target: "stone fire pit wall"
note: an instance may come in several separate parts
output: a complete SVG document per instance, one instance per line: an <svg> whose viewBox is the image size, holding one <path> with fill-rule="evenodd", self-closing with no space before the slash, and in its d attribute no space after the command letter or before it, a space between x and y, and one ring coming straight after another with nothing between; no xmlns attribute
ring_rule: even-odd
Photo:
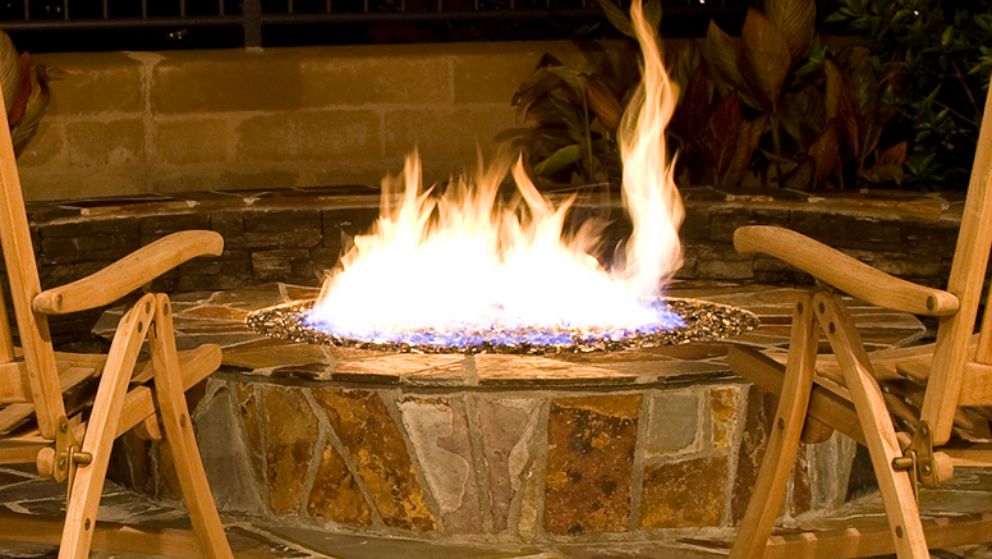
<svg viewBox="0 0 992 559"><path fill-rule="evenodd" d="M294 386L224 377L209 382L208 395L196 412L201 445L220 506L225 510L288 517L336 529L425 536L488 534L523 540L636 533L664 529L725 526L739 521L744 511L774 411L772 402L743 385L729 381L635 387L559 386L522 382L503 388L451 389L378 386ZM793 481L787 514L797 514L815 506L833 506L843 501L853 447L837 437L825 446L806 449ZM173 480L160 480L165 495L175 494Z"/></svg>
<svg viewBox="0 0 992 559"><path fill-rule="evenodd" d="M483 537L511 541L636 538L660 531L722 527L736 523L744 513L774 414L775 400L732 374L725 363L728 343L701 343L601 354L545 356L495 355L416 355L333 348L266 339L244 327L247 312L283 301L313 298L316 288L280 285L175 296L177 339L182 348L213 341L224 346L224 366L191 396L198 438L214 493L220 508L333 530L429 538ZM837 434L828 443L803 449L795 470L785 515L840 504L845 498L855 444ZM686 283L673 290L672 296L695 297L744 307L761 316L761 327L732 341L775 351L786 344L795 289ZM143 441L131 433L123 438L111 472L121 482L162 498L178 495L165 445ZM925 332L916 318L852 302L852 312L867 344L878 348L909 344ZM103 337L111 335L123 309L108 310L95 329Z"/></svg>

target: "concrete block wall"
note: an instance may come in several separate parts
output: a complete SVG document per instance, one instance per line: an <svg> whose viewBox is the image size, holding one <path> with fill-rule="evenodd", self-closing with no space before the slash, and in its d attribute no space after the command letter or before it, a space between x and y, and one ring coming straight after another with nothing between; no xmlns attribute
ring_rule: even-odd
<svg viewBox="0 0 992 559"><path fill-rule="evenodd" d="M516 124L511 95L547 51L568 63L581 62L585 55L571 42L513 43L410 45L125 53L74 53L37 55L34 60L60 70L63 76L51 83L53 102L38 132L19 161L27 199L38 200L183 191L367 183L378 184L384 173L400 171L404 155L419 145L428 180L442 180L458 169L475 166L477 144L486 152L493 152L493 135ZM636 54L619 42L605 44L608 55L629 71L636 67Z"/></svg>

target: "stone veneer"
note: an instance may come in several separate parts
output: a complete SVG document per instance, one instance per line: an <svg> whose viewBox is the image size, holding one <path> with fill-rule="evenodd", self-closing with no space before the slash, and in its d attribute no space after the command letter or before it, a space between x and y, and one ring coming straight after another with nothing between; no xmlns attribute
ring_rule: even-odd
<svg viewBox="0 0 992 559"><path fill-rule="evenodd" d="M183 348L214 341L224 347L223 369L191 393L200 447L215 496L222 509L279 518L284 522L366 534L444 538L472 536L509 541L635 539L663 532L685 533L737 523L745 509L774 415L774 399L729 373L724 357L731 342L780 351L786 345L795 288L678 281L670 294L738 305L760 314L762 327L735 340L611 353L554 356L398 354L316 346L262 338L244 326L246 312L280 302L314 297L317 289L283 284L175 297L176 337ZM792 482L785 515L842 504L855 445L837 434L826 444L802 449ZM164 445L124 436L113 471L126 484L166 497L177 495ZM911 343L925 332L915 317L850 302L866 343L878 348ZM122 310L107 311L95 331L110 336Z"/></svg>
<svg viewBox="0 0 992 559"><path fill-rule="evenodd" d="M323 271L332 267L353 236L367 231L378 215L378 196L374 188L362 186L337 186L324 188L192 193L38 203L28 205L32 235L43 286L50 287L77 279L170 232L194 228L215 230L224 236L226 245L222 257L191 262L157 281L154 288L170 293L238 288L273 281L317 285ZM704 279L775 283L806 283L809 279L771 258L737 254L730 243L735 227L751 223L779 224L799 230L900 277L941 287L946 280L960 219L962 203L937 196L896 193L867 197L825 198L780 191L779 198L742 196L706 188L683 189L687 215L680 231L685 249L685 264L677 276L681 279ZM579 202L573 220L595 215L616 221L606 232L606 247L629 234L629 227L615 197L604 203L592 194ZM68 341L89 330L100 310L54 319L53 332L57 341Z"/></svg>

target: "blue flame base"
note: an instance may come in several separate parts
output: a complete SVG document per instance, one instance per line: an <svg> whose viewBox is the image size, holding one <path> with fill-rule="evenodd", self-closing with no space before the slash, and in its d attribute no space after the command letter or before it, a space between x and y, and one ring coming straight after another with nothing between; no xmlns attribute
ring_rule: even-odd
<svg viewBox="0 0 992 559"><path fill-rule="evenodd" d="M330 323L310 319L314 301L293 302L250 313L247 319L248 327L272 337L301 342L385 351L429 353L503 353L546 354L609 351L702 341L713 341L742 334L758 326L758 320L754 314L738 308L697 300L669 298L655 300L650 306L657 316L657 321L645 326L631 329L600 327L590 328L501 326L496 324L483 327L468 325L442 329L427 328L400 332L368 332L356 333L336 330Z"/></svg>

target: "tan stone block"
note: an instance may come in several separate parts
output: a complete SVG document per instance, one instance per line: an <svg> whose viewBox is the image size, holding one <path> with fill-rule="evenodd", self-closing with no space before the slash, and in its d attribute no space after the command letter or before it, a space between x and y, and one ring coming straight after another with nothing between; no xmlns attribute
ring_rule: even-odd
<svg viewBox="0 0 992 559"><path fill-rule="evenodd" d="M663 391L652 395L650 405L650 422L644 443L645 453L648 457L688 451L697 447L702 437L699 436L700 426L699 417L700 399L697 391L681 391L677 392Z"/></svg>
<svg viewBox="0 0 992 559"><path fill-rule="evenodd" d="M551 54L563 63L574 67L597 64L607 56L612 60L613 68L619 73L626 75L626 56L636 59L623 43L610 41L601 45L602 50L586 54L572 42L554 41L550 42L533 42L507 43L499 49L467 47L463 52L453 53L453 67L454 99L456 103L467 103L492 102L509 104L515 91L532 74L544 54Z"/></svg>
<svg viewBox="0 0 992 559"><path fill-rule="evenodd" d="M381 121L379 115L370 111L308 111L294 114L292 119L297 143L297 155L299 159L320 160L377 157L381 155Z"/></svg>
<svg viewBox="0 0 992 559"><path fill-rule="evenodd" d="M36 132L21 153L17 157L18 166L41 166L51 163L62 154L65 146L65 130L62 123L49 119L43 119L39 124Z"/></svg>
<svg viewBox="0 0 992 559"><path fill-rule="evenodd" d="M544 51L536 50L527 50L519 52L492 52L456 57L453 64L454 99L456 103L471 103L488 102L510 104L514 93L520 86L535 70Z"/></svg>
<svg viewBox="0 0 992 559"><path fill-rule="evenodd" d="M142 120L138 118L127 118L103 121L68 122L65 127L70 161L74 166L117 166L144 161L144 129Z"/></svg>
<svg viewBox="0 0 992 559"><path fill-rule="evenodd" d="M294 162L278 163L267 162L257 165L250 165L243 163L218 162L206 164L195 164L156 170L147 176L147 185L149 192L170 193L199 190L221 190L288 187L299 184Z"/></svg>
<svg viewBox="0 0 992 559"><path fill-rule="evenodd" d="M295 156L295 136L291 119L291 113L267 114L248 118L237 125L235 132L237 144L237 159L247 161L267 161L292 160Z"/></svg>
<svg viewBox="0 0 992 559"><path fill-rule="evenodd" d="M403 163L402 159L367 158L338 160L326 160L318 162L301 162L296 167L300 174L296 185L303 187L351 184L359 184L378 185L386 174L399 172L402 168Z"/></svg>
<svg viewBox="0 0 992 559"><path fill-rule="evenodd" d="M387 112L385 116L385 148L387 157L401 158L417 146L428 169L442 159L470 169L476 165L476 146L480 146L484 153L490 153L494 146L494 136L501 131L514 125L515 119L514 109L508 106L494 105L492 107L447 109L426 107L419 110L397 110ZM456 172L461 169L449 169Z"/></svg>
<svg viewBox="0 0 992 559"><path fill-rule="evenodd" d="M144 168L136 165L103 168L93 167L87 168L87 172L80 172L78 168L66 168L62 166L47 165L38 167L25 167L19 170L25 197L28 201L47 200L61 200L103 196L124 196L149 192Z"/></svg>
<svg viewBox="0 0 992 559"><path fill-rule="evenodd" d="M48 110L49 115L89 115L107 112L142 112L144 103L142 88L142 64L121 53L74 53L76 54L41 55L33 57L35 61L57 69L64 73L61 77L50 81L52 100Z"/></svg>
<svg viewBox="0 0 992 559"><path fill-rule="evenodd" d="M250 383L236 383L236 402L247 446L249 457L257 479L263 479L265 475L264 449L262 433L263 428L258 399L255 392L255 385Z"/></svg>
<svg viewBox="0 0 992 559"><path fill-rule="evenodd" d="M378 103L451 103L452 91L450 72L450 58L441 56L416 56L380 54L378 50L367 49L355 55L324 56L319 58L307 60L301 63L301 105L307 107L320 107L334 105L362 105Z"/></svg>
<svg viewBox="0 0 992 559"><path fill-rule="evenodd" d="M239 160L256 161L336 160L357 158L380 157L380 120L378 115L371 111L335 111L331 110L281 113L251 117L240 123L236 130L238 139L237 150Z"/></svg>
<svg viewBox="0 0 992 559"><path fill-rule="evenodd" d="M318 432L318 422L300 390L266 386L262 397L265 429L266 476L269 493L269 503L272 511L278 515L298 511L305 496L306 477L314 452L314 447Z"/></svg>
<svg viewBox="0 0 992 559"><path fill-rule="evenodd" d="M331 446L327 445L324 449L307 504L307 511L313 516L324 518L340 523L356 526L368 526L372 521L370 508L361 493L354 478L344 461Z"/></svg>
<svg viewBox="0 0 992 559"><path fill-rule="evenodd" d="M154 113L172 113L291 109L300 107L300 74L298 61L277 53L247 53L238 51L234 53L211 54L208 61L202 54L198 57L172 55L154 67L151 89L151 108Z"/></svg>
<svg viewBox="0 0 992 559"><path fill-rule="evenodd" d="M425 501L424 491L414 470L415 466L399 428L379 394L373 391L341 389L313 389L313 395L323 409L332 428L349 454L372 502L387 526L422 532L433 531L438 524L434 514Z"/></svg>
<svg viewBox="0 0 992 559"><path fill-rule="evenodd" d="M630 513L630 487L642 395L638 394L618 394L556 399L552 402L547 427L548 450L545 498L544 527L549 533L575 535L591 532L626 532Z"/></svg>
<svg viewBox="0 0 992 559"><path fill-rule="evenodd" d="M732 443L737 423L738 399L738 390L733 387L713 388L710 392L710 403L712 422L712 440L714 448L718 450L727 450Z"/></svg>
<svg viewBox="0 0 992 559"><path fill-rule="evenodd" d="M186 163L221 162L226 160L228 147L232 140L227 121L219 118L186 118L177 120L155 122L154 139L155 152L159 161L170 163Z"/></svg>
<svg viewBox="0 0 992 559"><path fill-rule="evenodd" d="M724 515L728 469L727 458L723 456L691 459L680 462L651 465L645 468L643 487L641 527L645 529L716 526L720 525Z"/></svg>

